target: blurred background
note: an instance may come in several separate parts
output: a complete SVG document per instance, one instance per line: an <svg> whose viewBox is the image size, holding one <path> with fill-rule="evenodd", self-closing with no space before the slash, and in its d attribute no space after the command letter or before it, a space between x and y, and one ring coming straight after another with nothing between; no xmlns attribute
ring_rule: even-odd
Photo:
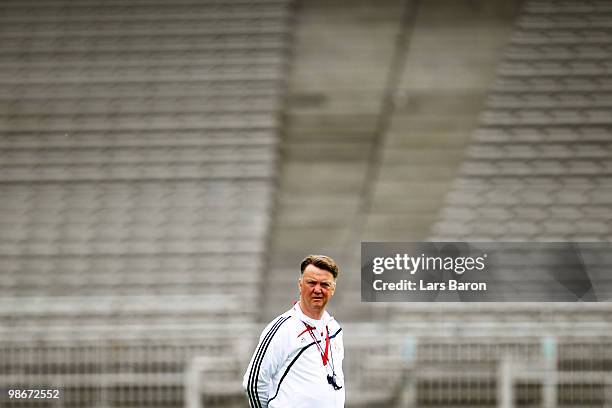
<svg viewBox="0 0 612 408"><path fill-rule="evenodd" d="M4 0L0 1L0 385L2 407L196 408L248 406L239 384L259 334L269 320L288 309L298 296L299 261L310 252L331 255L341 266L338 289L328 309L344 325L347 407L612 407L612 308L609 303L419 303L369 304L360 302L360 241L556 241L609 242L612 235L612 2L607 0L223 0ZM8 400L7 389L63 389L57 400Z"/></svg>

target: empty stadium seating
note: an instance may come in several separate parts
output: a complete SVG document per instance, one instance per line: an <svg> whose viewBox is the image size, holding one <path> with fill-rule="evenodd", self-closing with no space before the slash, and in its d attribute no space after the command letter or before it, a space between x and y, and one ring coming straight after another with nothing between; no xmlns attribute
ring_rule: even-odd
<svg viewBox="0 0 612 408"><path fill-rule="evenodd" d="M1 289L4 296L58 296L69 300L71 295L190 294L218 290L227 294L249 292L247 285L258 280L272 199L276 145L277 116L285 66L288 9L285 1L178 2L171 6L157 1L114 2L102 4L85 0L68 4L60 1L30 2L6 2L2 3L1 93L0 186L3 198L0 213L0 261L7 276Z"/></svg>
<svg viewBox="0 0 612 408"><path fill-rule="evenodd" d="M0 249L0 365L0 386L63 386L62 406L178 407L184 404L184 373L192 358L219 355L239 357L255 338L253 327L261 295L260 286L274 192L279 122L287 62L290 10L287 0L176 1L141 0L108 2L47 0L38 1L7 1L0 4ZM33 406L34 402L12 400L8 406Z"/></svg>
<svg viewBox="0 0 612 408"><path fill-rule="evenodd" d="M499 68L497 80L494 84L459 179L449 197L440 221L434 229L433 238L441 240L455 239L464 240L472 238L502 240L506 238L529 240L577 240L610 241L611 225L597 217L610 206L612 196L608 188L611 163L610 126L612 122L609 93L610 46L611 42L600 13L609 12L605 2L559 2L533 1L526 4ZM485 225L488 213L496 222L500 213L508 214L494 227Z"/></svg>
<svg viewBox="0 0 612 408"><path fill-rule="evenodd" d="M612 227L608 220L612 202L610 187L611 150L610 69L612 44L609 32L609 3L601 1L556 1L534 0L525 3L504 53L464 160L428 239L432 241L536 242L541 241L565 241L610 242ZM380 377L388 379L387 389L396 390L395 399L386 400L389 407L400 398L404 407L456 407L545 406L555 394L554 407L601 406L609 401L610 383L609 356L601 352L610 339L610 309L609 305L519 303L439 304L394 304L380 306L373 316L387 324L377 330L388 333L389 344L411 343L412 358L407 358L396 346L394 358L387 355L380 358L410 362L405 366L388 365L395 374L386 373ZM556 343L555 374L547 373L545 342L549 335ZM514 401L504 406L504 367L510 367L516 376L510 386ZM602 286L611 284L603 273ZM376 356L375 346L369 353ZM582 352L571 357L581 347Z"/></svg>
<svg viewBox="0 0 612 408"><path fill-rule="evenodd" d="M475 304L420 304L357 306L358 278L349 278L353 253L345 248L360 221L394 229L395 237L405 234L400 218L419 218L418 208L431 205L430 191L447 187L423 182L421 173L452 174L452 165L429 163L430 150L392 150L406 141L403 127L385 123L405 120L401 109L427 110L427 84L417 83L415 96L401 87L415 78L401 73L387 89L390 61L403 68L406 49L433 65L443 59L428 59L436 45L435 35L419 37L418 9L399 17L408 2L354 3L374 17L356 14L349 25L344 3L328 2L356 48L339 54L340 40L328 48L346 62L309 90L312 78L327 67L317 61L295 77L307 94L294 97L308 106L289 125L294 132L287 155L302 156L302 162L284 169L290 174L317 173L303 185L291 185L277 198L279 146L294 9L288 0L106 0L4 0L0 8L0 391L9 386L63 388L63 401L0 401L6 407L118 407L245 406L239 379L262 326L258 307L266 295L263 278L283 279L294 289L296 275L284 274L309 241L346 257L346 284L337 294L355 317L365 309L373 322L345 324L347 405L367 407L498 407L506 396L502 391L508 381L518 407L540 407L554 394L559 408L604 407L612 401L611 308L607 305ZM607 0L528 0L510 38L464 164L429 239L469 241L611 241L612 104L612 8ZM290 240L291 253L277 254L276 265L265 261L276 200L289 206L278 240ZM409 137L435 144L437 128L416 126ZM406 179L421 183L410 204L417 214L406 215ZM309 197L319 180L334 181L325 197ZM383 49L351 25L373 26ZM319 153L333 164L321 169L308 160ZM475 75L457 64L457 85ZM319 90L337 81L342 91L328 95ZM400 114L392 118L380 112L381 101ZM350 73L364 82L364 89L351 89ZM304 138L329 141L324 150ZM395 213L377 218L381 206ZM385 194L360 197L366 189ZM323 31L313 36L319 41L331 34ZM433 12L432 21L448 21ZM310 43L301 44L310 59ZM398 26L383 27L392 17ZM543 375L553 364L554 376ZM422 168L403 166L407 160ZM291 235L298 225L303 235Z"/></svg>

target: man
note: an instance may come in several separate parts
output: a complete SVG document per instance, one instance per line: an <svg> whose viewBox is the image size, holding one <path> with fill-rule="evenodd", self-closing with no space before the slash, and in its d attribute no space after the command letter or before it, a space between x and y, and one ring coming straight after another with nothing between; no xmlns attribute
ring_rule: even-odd
<svg viewBox="0 0 612 408"><path fill-rule="evenodd" d="M300 297L299 302L286 312L274 319L263 331L243 379L243 386L246 391L251 408L335 408L344 407L345 393L342 366L344 354L342 332L340 325L325 309L336 288L336 281L339 273L337 264L329 257L321 255L310 255L301 262L301 275L298 282Z"/></svg>

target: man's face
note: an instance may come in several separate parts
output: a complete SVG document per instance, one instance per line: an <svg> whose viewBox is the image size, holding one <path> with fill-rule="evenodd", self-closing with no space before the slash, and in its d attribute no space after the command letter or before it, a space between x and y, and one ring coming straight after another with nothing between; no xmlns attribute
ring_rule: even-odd
<svg viewBox="0 0 612 408"><path fill-rule="evenodd" d="M299 281L300 299L301 305L310 311L319 312L325 308L329 300L333 296L335 289L335 282L332 273L326 270L317 267L311 264L306 267Z"/></svg>

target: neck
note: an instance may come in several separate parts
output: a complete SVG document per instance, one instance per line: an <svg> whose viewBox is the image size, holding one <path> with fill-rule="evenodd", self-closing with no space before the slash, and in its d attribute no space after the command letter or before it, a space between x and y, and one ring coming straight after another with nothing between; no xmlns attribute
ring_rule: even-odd
<svg viewBox="0 0 612 408"><path fill-rule="evenodd" d="M309 309L304 306L302 301L298 303L298 304L302 312L307 316L311 318L316 320L320 320L322 317L324 313L324 309L316 310Z"/></svg>

